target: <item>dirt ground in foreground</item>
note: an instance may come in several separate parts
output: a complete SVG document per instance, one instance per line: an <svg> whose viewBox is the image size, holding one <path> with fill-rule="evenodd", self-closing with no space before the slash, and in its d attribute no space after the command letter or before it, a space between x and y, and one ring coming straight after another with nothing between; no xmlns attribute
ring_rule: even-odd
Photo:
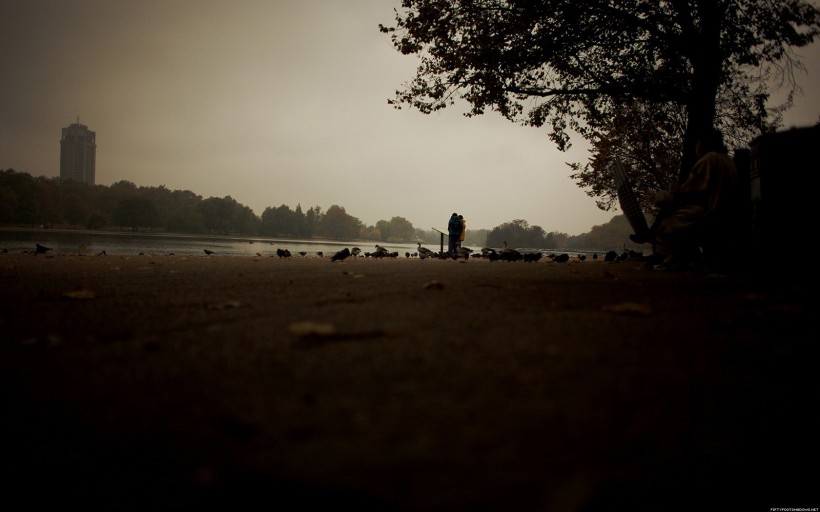
<svg viewBox="0 0 820 512"><path fill-rule="evenodd" d="M0 390L4 406L2 491L9 503L83 505L87 508L162 509L193 505L250 506L257 504L276 509L350 507L360 510L767 510L771 507L820 506L814 467L820 454L816 413L818 348L811 329L807 282L785 262L765 276L732 276L650 271L640 262L508 262L354 258L332 263L328 258L160 257L0 254Z"/></svg>

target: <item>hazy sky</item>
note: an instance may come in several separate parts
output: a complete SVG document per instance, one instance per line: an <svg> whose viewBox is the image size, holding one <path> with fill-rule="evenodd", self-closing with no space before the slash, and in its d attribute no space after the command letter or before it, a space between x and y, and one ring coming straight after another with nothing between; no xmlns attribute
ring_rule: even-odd
<svg viewBox="0 0 820 512"><path fill-rule="evenodd" d="M603 212L571 179L565 162L586 160L585 146L581 141L568 153L557 152L542 129L520 127L493 113L467 119L455 108L428 116L411 109L396 110L386 103L399 86L413 77L417 59L397 53L377 24L393 25L393 10L400 0L25 0L0 0L0 168L58 177L60 129L78 121L96 132L98 185L127 180L136 184L192 191L205 198L230 196L260 215L267 206L341 206L368 225L402 215L420 229L443 228L453 210L467 217L468 229L489 228L520 218L546 229L576 235L609 221L618 211ZM810 74L797 76L805 94L787 118L788 125L814 125L820 114L820 44L802 51Z"/></svg>

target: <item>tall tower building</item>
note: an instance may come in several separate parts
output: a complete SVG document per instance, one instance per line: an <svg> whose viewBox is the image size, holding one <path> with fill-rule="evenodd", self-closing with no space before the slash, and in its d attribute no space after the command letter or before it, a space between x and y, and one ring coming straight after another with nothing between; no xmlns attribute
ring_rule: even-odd
<svg viewBox="0 0 820 512"><path fill-rule="evenodd" d="M87 126L79 124L79 117L76 123L62 129L60 161L60 179L81 181L91 185L95 185L95 167L96 153L95 132L89 130Z"/></svg>

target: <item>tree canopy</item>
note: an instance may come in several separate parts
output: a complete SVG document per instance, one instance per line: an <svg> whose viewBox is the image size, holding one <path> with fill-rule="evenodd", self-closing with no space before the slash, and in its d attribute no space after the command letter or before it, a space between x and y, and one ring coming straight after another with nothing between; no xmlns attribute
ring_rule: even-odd
<svg viewBox="0 0 820 512"><path fill-rule="evenodd" d="M549 126L548 137L562 150L569 148L573 132L592 143L592 153L588 165L574 164L574 177L590 196L601 198L598 206L607 210L616 195L608 167L616 155L648 188L665 186L671 180L684 178L693 164L696 134L716 125L744 147L753 136L776 129L797 85L794 72L803 68L793 50L812 43L820 28L820 11L805 0L474 0L403 0L395 15L395 26L380 25L380 31L389 34L396 51L421 59L415 76L388 101L397 108L408 106L428 114L463 100L471 107L465 114L472 117L493 109L509 120L536 127ZM785 103L769 106L771 90L779 85L787 89Z"/></svg>

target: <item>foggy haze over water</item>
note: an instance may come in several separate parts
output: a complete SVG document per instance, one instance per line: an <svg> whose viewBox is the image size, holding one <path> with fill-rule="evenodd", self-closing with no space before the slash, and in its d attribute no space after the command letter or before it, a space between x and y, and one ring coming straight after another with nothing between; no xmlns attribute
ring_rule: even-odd
<svg viewBox="0 0 820 512"><path fill-rule="evenodd" d="M5 250L9 253L34 253L37 243L49 248L48 254L61 255L100 255L104 250L106 256L166 256L206 256L205 249L215 252L211 257L226 256L249 256L276 257L276 249L288 249L293 257L300 257L299 251L304 251L307 257L317 257L320 251L324 257L329 257L341 249L359 247L363 253L374 252L376 243L391 252L398 252L400 258L406 257L405 253L415 253L418 249L418 243L396 243L358 240L354 241L313 240L261 237L221 236L151 233L118 232L83 230L31 229L0 228L0 250ZM442 241L422 242L422 246L436 252L447 249L447 236ZM566 253L570 254L594 252L586 249L573 249L549 250L543 248L542 252ZM600 252L622 249L617 247L600 248ZM481 247L464 244L473 251L480 251ZM517 248L525 251L529 248Z"/></svg>
<svg viewBox="0 0 820 512"><path fill-rule="evenodd" d="M395 243L368 241L303 240L282 238L227 236L212 236L158 233L110 232L75 230L27 229L0 229L0 249L5 249L10 253L34 252L37 243L52 249L47 254L73 254L94 255L105 251L106 255L117 256L137 256L141 254L148 256L205 256L205 249L215 252L212 256L254 256L258 253L264 256L275 256L278 248L289 250L293 257L299 257L299 251L305 251L307 256L316 256L319 251L327 258L343 248L359 247L363 253L373 251L377 243L391 251L398 251L401 258L405 256L405 252L415 252L419 246L415 243ZM441 244L423 243L428 248L438 252Z"/></svg>

